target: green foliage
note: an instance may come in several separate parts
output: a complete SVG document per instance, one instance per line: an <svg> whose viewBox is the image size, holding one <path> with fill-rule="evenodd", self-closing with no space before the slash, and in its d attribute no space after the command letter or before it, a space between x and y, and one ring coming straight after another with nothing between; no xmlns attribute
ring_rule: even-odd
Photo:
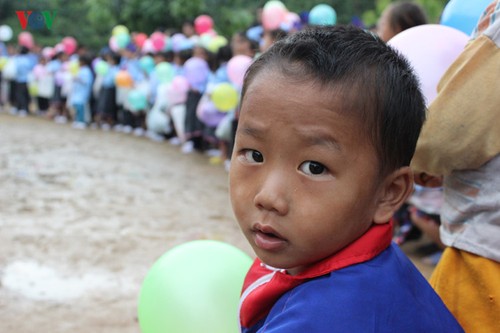
<svg viewBox="0 0 500 333"><path fill-rule="evenodd" d="M13 28L15 35L22 31L15 10L52 11L57 12L52 29L30 30L40 45L54 45L66 36L73 36L81 43L96 51L107 44L113 27L119 24L125 25L132 31L140 31L150 34L158 28L165 28L179 30L184 20L192 20L199 15L204 14L210 15L214 19L216 31L229 38L234 32L246 29L255 21L257 9L263 7L266 1L226 0L171 0L167 1L147 0L83 0L79 1L61 0L45 0L16 2L9 0L0 0L0 24L7 24ZM361 17L367 26L376 22L381 12L391 1L385 0L282 0L289 10L298 13L311 10L315 5L322 3L331 5L337 11L337 23L342 24L348 24L354 16ZM436 22L447 0L415 0L426 9L431 22Z"/></svg>
<svg viewBox="0 0 500 333"><path fill-rule="evenodd" d="M417 0L414 2L421 5L424 9L427 15L429 23L439 23L439 18L448 0ZM375 0L375 8L365 11L362 16L363 20L367 26L375 24L383 11L390 3L399 1L383 0Z"/></svg>

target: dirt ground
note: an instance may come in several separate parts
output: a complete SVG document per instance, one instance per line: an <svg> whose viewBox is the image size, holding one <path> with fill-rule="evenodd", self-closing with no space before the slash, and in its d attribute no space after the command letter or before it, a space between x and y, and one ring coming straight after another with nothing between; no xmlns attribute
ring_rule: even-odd
<svg viewBox="0 0 500 333"><path fill-rule="evenodd" d="M125 134L92 130L83 131L34 117L22 118L0 113L0 332L23 333L41 332L54 333L62 332L87 333L140 332L137 320L137 299L142 281L153 262L173 246L196 239L212 239L227 242L253 255L234 221L228 198L227 174L223 167L210 165L207 158L198 154L184 155L168 143L159 143ZM433 269L416 262L426 277Z"/></svg>

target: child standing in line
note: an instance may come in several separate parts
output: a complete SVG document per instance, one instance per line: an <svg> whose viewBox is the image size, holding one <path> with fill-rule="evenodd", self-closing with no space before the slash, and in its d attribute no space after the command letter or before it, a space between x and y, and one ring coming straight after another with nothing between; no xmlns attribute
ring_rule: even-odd
<svg viewBox="0 0 500 333"><path fill-rule="evenodd" d="M88 55L82 55L79 59L79 64L80 66L77 74L73 81L69 98L69 102L76 112L75 122L73 123L73 127L79 129L85 129L87 124L86 110L90 99L93 81L93 75L89 67L91 60Z"/></svg>
<svg viewBox="0 0 500 333"><path fill-rule="evenodd" d="M241 110L230 172L230 192L233 209L241 229L258 256L246 277L240 305L240 322L243 332L464 332L424 278L395 244L391 243L392 233L391 217L412 191L413 175L409 165L425 115L425 104L416 79L407 62L376 36L353 27L327 27L306 29L278 42L256 59L247 72L242 92Z"/></svg>
<svg viewBox="0 0 500 333"><path fill-rule="evenodd" d="M24 46L20 46L19 55L15 58L16 66L16 104L19 116L27 116L29 113L30 96L28 90L27 82L28 80L28 76L36 64L33 59L29 54L29 49Z"/></svg>
<svg viewBox="0 0 500 333"><path fill-rule="evenodd" d="M101 83L101 88L98 95L97 102L97 121L99 126L106 131L111 129L118 120L116 97L115 77L119 70L118 65L120 61L120 56L116 53L110 52L104 55L104 59L107 63L109 67L105 74L103 76Z"/></svg>

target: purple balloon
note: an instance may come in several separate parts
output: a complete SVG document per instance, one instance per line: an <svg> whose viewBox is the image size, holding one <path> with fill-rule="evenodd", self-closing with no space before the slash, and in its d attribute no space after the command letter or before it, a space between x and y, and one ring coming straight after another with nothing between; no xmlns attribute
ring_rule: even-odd
<svg viewBox="0 0 500 333"><path fill-rule="evenodd" d="M197 116L199 120L203 122L206 126L211 127L216 127L220 122L226 115L226 113L219 112L218 110L210 99L203 99L199 104L197 108Z"/></svg>
<svg viewBox="0 0 500 333"><path fill-rule="evenodd" d="M183 42L187 40L187 37L184 35L179 33L175 33L170 39L172 47L172 50L175 52L179 52L183 43Z"/></svg>
<svg viewBox="0 0 500 333"><path fill-rule="evenodd" d="M197 57L193 57L188 59L184 65L184 75L192 88L197 88L201 86L206 84L210 71L208 64L205 60Z"/></svg>

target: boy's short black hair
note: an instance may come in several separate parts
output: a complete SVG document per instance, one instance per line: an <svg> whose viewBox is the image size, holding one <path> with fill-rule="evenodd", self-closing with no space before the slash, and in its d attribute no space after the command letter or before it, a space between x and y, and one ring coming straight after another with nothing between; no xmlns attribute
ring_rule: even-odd
<svg viewBox="0 0 500 333"><path fill-rule="evenodd" d="M359 119L364 133L359 135L367 135L374 147L379 159L379 170L381 174L386 174L410 163L422 125L425 120L425 103L418 81L406 59L401 56L376 36L353 26L336 26L332 27L312 27L294 34L277 42L268 50L257 58L246 73L242 93L242 101L248 87L258 73L266 68L278 71L295 83L311 82L319 84L319 88L331 89L332 95L339 93L343 101L340 109L346 114L351 114Z"/></svg>

